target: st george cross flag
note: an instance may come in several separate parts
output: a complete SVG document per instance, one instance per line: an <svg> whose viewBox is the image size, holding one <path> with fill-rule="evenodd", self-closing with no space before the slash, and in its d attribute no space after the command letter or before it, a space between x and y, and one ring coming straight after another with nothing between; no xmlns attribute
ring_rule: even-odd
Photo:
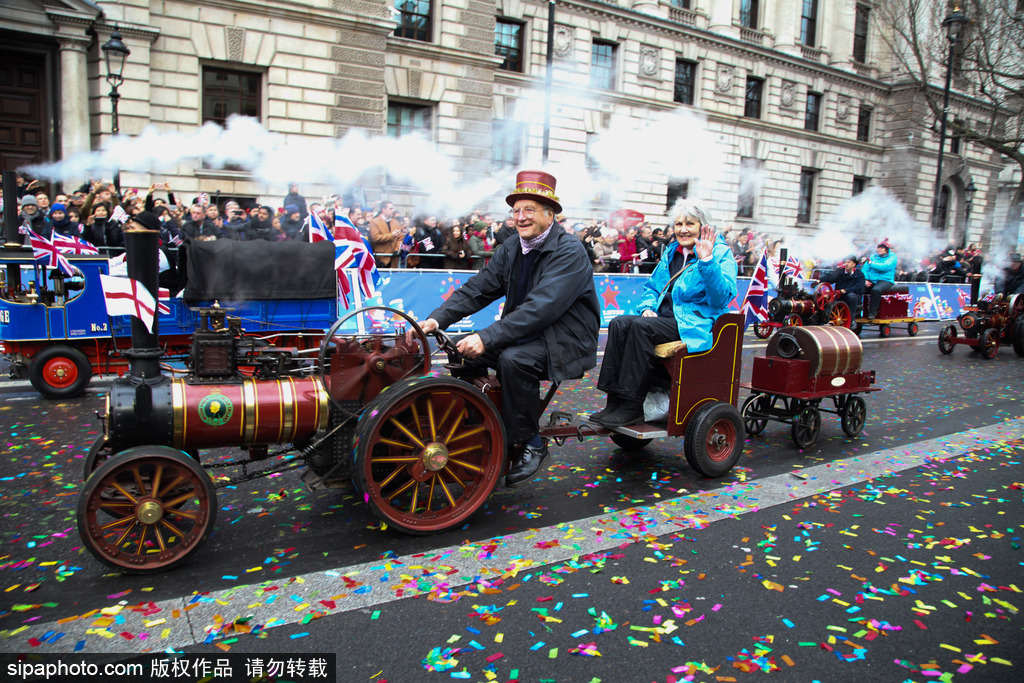
<svg viewBox="0 0 1024 683"><path fill-rule="evenodd" d="M90 243L75 236L63 235L54 231L51 241L54 245L61 253L68 254L88 254L95 255L99 253L98 249Z"/></svg>
<svg viewBox="0 0 1024 683"><path fill-rule="evenodd" d="M74 270L69 261L51 241L39 235L33 231L29 230L29 233L35 261L41 265L57 268L67 276L74 276Z"/></svg>
<svg viewBox="0 0 1024 683"><path fill-rule="evenodd" d="M331 240L331 236L328 232L323 220L314 212L310 214L309 241L311 242L315 242L327 240Z"/></svg>
<svg viewBox="0 0 1024 683"><path fill-rule="evenodd" d="M150 292L138 281L131 278L111 276L100 274L101 284L104 294L107 313L112 316L123 315L131 315L137 317L146 327L148 331L152 334L152 327L157 307L157 303Z"/></svg>
<svg viewBox="0 0 1024 683"><path fill-rule="evenodd" d="M754 273L746 293L741 311L745 314L744 330L753 322L763 322L769 320L769 314L767 310L768 297L767 288L768 277L767 272L767 250L765 250Z"/></svg>

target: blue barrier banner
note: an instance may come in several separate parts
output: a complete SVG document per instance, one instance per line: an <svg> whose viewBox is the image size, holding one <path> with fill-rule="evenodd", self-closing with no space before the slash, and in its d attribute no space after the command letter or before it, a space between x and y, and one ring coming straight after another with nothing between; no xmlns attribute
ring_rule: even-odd
<svg viewBox="0 0 1024 683"><path fill-rule="evenodd" d="M381 271L382 283L380 290L369 300L355 302L357 306L380 305L401 310L417 320L423 320L436 308L473 275L473 271L451 271L401 269ZM910 297L909 307L910 315L928 320L950 320L956 318L970 299L970 286L966 284L898 283L908 288ZM594 277L595 287L602 310L602 327L606 327L613 318L634 313L642 295L642 286L648 275L596 273ZM457 333L483 329L500 318L504 299L500 299L474 314L452 325L447 331ZM749 278L739 278L737 298L730 304L730 310L739 311L749 285ZM775 295L774 290L769 290L770 297ZM359 288L353 287L354 295Z"/></svg>

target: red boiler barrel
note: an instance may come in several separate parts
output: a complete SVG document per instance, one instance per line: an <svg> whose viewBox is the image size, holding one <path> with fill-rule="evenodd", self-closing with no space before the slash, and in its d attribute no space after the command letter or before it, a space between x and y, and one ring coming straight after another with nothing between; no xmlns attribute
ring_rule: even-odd
<svg viewBox="0 0 1024 683"><path fill-rule="evenodd" d="M825 326L810 326L808 327L784 327L770 339L766 349L766 355L802 359L810 362L810 377L840 375L858 372L862 363L863 351L861 341L853 331L843 327Z"/></svg>
<svg viewBox="0 0 1024 683"><path fill-rule="evenodd" d="M329 418L328 394L317 378L287 378L276 380L260 380L250 379L234 384L188 384L184 379L174 379L172 386L173 426L173 445L179 449L259 445L294 442L326 429Z"/></svg>

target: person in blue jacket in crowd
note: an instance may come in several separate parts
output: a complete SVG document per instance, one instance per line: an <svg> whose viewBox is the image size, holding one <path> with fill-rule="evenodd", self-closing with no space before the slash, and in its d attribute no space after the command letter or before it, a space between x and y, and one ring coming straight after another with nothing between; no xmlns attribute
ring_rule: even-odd
<svg viewBox="0 0 1024 683"><path fill-rule="evenodd" d="M882 295L894 286L898 259L896 254L892 252L888 240L884 240L877 245L876 254L871 256L862 268L865 280L865 291L870 295L869 308L866 314L867 319L874 319L878 313Z"/></svg>
<svg viewBox="0 0 1024 683"><path fill-rule="evenodd" d="M604 357L597 386L607 394L607 407L589 416L591 421L609 427L619 427L644 421L643 401L652 381L654 366L654 347L658 344L679 340L684 342L690 353L708 351L713 346L712 329L717 318L727 312L729 304L736 297L738 266L731 249L715 230L711 213L703 203L694 199L683 199L674 206L674 242L666 245L660 262L645 283L636 315L615 317L610 323Z"/></svg>

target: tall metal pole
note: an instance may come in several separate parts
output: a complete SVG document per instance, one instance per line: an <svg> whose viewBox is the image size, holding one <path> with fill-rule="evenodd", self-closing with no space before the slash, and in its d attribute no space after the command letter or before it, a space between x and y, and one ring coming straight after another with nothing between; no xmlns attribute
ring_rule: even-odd
<svg viewBox="0 0 1024 683"><path fill-rule="evenodd" d="M544 122L542 152L542 160L546 164L549 157L551 119L551 105L553 78L553 60L554 50L553 46L555 22L555 0L549 0L547 44L546 65L545 90Z"/></svg>
<svg viewBox="0 0 1024 683"><path fill-rule="evenodd" d="M951 80L954 56L955 40L950 40L950 44L948 56L940 130L939 147L936 178L933 200L932 217L932 226L935 231L940 230L939 219L939 208L945 147L947 120L950 96Z"/></svg>
<svg viewBox="0 0 1024 683"><path fill-rule="evenodd" d="M110 93L110 97L112 105L112 134L115 138L119 133L118 105L121 97L118 91L118 84L112 84L112 88ZM118 198L120 199L121 195L120 170L119 166L115 169L114 176L114 184Z"/></svg>

